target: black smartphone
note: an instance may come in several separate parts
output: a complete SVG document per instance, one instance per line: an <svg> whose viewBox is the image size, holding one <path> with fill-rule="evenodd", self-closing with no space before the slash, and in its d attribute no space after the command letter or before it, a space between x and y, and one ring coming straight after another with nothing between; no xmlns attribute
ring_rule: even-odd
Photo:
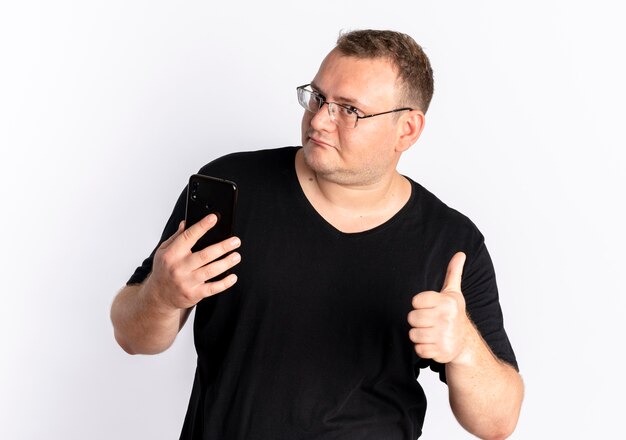
<svg viewBox="0 0 626 440"><path fill-rule="evenodd" d="M185 227L188 228L213 212L218 218L217 224L203 235L192 248L192 253L231 237L233 233L238 187L233 181L197 174L190 176L187 192L185 223Z"/></svg>

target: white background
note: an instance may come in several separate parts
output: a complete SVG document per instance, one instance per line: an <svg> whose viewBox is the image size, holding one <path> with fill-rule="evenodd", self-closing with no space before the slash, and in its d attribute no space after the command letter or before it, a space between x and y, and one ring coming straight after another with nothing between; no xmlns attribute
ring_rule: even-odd
<svg viewBox="0 0 626 440"><path fill-rule="evenodd" d="M426 49L435 70L436 90L424 135L402 160L400 169L475 221L484 234L496 266L506 324L526 385L526 399L514 439L615 438L623 429L624 361L624 224L625 79L623 13L618 1L391 1L243 2L173 1L24 1L0 5L0 192L1 198L0 439L178 439L190 392L195 359L189 323L169 352L156 356L127 356L114 342L108 314L112 298L156 243L175 200L191 173L210 160L228 152L299 144L300 109L295 98L295 87L310 80L341 29L389 28L409 33ZM455 422L447 404L446 389L429 370L420 377L430 399L423 439L470 438Z"/></svg>

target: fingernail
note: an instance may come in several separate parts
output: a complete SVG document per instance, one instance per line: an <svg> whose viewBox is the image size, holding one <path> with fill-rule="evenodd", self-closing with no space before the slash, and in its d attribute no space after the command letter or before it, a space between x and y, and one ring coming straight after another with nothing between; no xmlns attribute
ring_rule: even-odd
<svg viewBox="0 0 626 440"><path fill-rule="evenodd" d="M231 257L231 261L234 263L238 263L241 259L241 255L237 253L234 253Z"/></svg>
<svg viewBox="0 0 626 440"><path fill-rule="evenodd" d="M228 282L230 285L234 284L237 280L237 276L234 274L230 274L228 278Z"/></svg>
<svg viewBox="0 0 626 440"><path fill-rule="evenodd" d="M230 244L233 246L239 246L241 242L240 242L239 238L235 237L232 240L231 238Z"/></svg>

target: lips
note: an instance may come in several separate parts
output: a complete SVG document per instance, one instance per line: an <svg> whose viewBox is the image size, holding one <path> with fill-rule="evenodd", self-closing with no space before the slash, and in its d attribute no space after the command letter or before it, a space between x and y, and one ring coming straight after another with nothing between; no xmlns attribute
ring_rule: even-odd
<svg viewBox="0 0 626 440"><path fill-rule="evenodd" d="M318 137L307 134L308 139L314 143L320 146L329 147L334 148L332 144L329 143Z"/></svg>

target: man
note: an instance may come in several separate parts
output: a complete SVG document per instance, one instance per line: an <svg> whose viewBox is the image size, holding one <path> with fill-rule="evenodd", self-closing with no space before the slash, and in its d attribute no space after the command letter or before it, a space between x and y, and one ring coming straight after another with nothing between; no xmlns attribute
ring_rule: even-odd
<svg viewBox="0 0 626 440"><path fill-rule="evenodd" d="M305 108L302 123L302 146L229 155L204 166L199 172L237 182L239 191L235 237L192 254L191 246L217 222L214 214L184 230L185 193L181 194L164 231L160 245L138 269L115 299L111 312L117 341L128 353L158 353L169 347L195 305L194 335L199 361L181 439L416 439L421 433L427 401L417 379L420 369L429 366L448 384L452 410L463 427L481 438L505 438L515 430L524 390L503 325L494 271L481 234L467 218L449 208L415 182L395 171L400 157L421 135L433 88L431 67L425 54L409 36L395 32L370 30L345 33L322 63L310 85L297 87L299 103ZM233 273L219 279L230 268Z"/></svg>

